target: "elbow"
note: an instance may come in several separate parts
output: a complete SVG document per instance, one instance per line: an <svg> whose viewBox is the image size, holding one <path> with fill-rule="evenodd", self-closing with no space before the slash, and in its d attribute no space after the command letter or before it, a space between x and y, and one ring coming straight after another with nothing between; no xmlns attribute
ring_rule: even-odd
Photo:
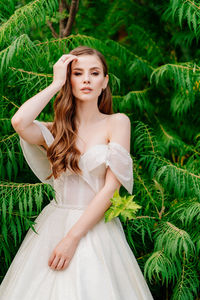
<svg viewBox="0 0 200 300"><path fill-rule="evenodd" d="M12 126L16 132L19 132L20 131L21 119L20 117L14 115L11 119L11 122Z"/></svg>

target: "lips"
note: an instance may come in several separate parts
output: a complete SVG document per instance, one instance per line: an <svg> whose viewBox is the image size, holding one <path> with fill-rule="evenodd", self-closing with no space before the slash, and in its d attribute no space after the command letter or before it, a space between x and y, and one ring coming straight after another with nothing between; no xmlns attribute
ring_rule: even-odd
<svg viewBox="0 0 200 300"><path fill-rule="evenodd" d="M85 87L80 90L82 91L91 91L93 90L89 87Z"/></svg>

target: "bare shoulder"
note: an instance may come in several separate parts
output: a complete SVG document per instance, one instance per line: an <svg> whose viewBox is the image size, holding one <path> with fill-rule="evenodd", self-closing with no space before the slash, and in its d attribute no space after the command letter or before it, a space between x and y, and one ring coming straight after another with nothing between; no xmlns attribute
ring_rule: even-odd
<svg viewBox="0 0 200 300"><path fill-rule="evenodd" d="M131 127L131 123L129 118L126 114L122 113L117 113L110 115L109 123L108 125L109 137L109 141L113 141L118 143L120 144L130 152L130 145Z"/></svg>
<svg viewBox="0 0 200 300"><path fill-rule="evenodd" d="M122 113L117 113L110 115L108 120L109 122L109 127L114 128L117 126L117 127L121 127L122 126L128 128L130 127L131 123L129 118L126 114Z"/></svg>

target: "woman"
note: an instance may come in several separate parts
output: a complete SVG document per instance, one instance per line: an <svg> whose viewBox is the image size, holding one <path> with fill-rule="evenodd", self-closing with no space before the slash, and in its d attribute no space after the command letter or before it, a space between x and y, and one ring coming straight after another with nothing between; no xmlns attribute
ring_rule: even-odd
<svg viewBox="0 0 200 300"><path fill-rule="evenodd" d="M82 46L74 49L67 55L63 55L55 64L53 68L54 72L53 82L45 89L24 103L12 118L12 125L20 137L20 142L25 158L33 171L41 181L51 184L54 188L56 197L42 211L35 221L37 234L30 229L27 234L5 277L0 289L0 299L12 300L16 299L25 300L114 300L153 299L135 258L127 242L119 219L115 218L108 223L104 222L104 213L110 207L113 194L123 184L129 193L132 193L133 180L132 161L130 155L130 119L124 114L119 113L113 114L107 67L103 55L95 49ZM55 121L51 123L40 122L35 120L40 113L50 100L59 91L54 103Z"/></svg>

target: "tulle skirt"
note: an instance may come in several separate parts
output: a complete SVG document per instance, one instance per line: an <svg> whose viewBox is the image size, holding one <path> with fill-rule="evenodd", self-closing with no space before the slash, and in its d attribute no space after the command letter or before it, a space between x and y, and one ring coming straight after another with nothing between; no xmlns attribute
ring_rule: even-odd
<svg viewBox="0 0 200 300"><path fill-rule="evenodd" d="M37 234L31 229L27 233L0 287L0 299L3 300L107 300L136 300L153 299L142 273L134 256L127 242L120 220L116 218L107 223L102 219L81 239L71 260L67 268L59 271L53 270L48 266L48 260L54 248L67 233L73 225L80 217L83 212L83 208L58 206L53 201L44 208L35 221L36 223L35 227Z"/></svg>

